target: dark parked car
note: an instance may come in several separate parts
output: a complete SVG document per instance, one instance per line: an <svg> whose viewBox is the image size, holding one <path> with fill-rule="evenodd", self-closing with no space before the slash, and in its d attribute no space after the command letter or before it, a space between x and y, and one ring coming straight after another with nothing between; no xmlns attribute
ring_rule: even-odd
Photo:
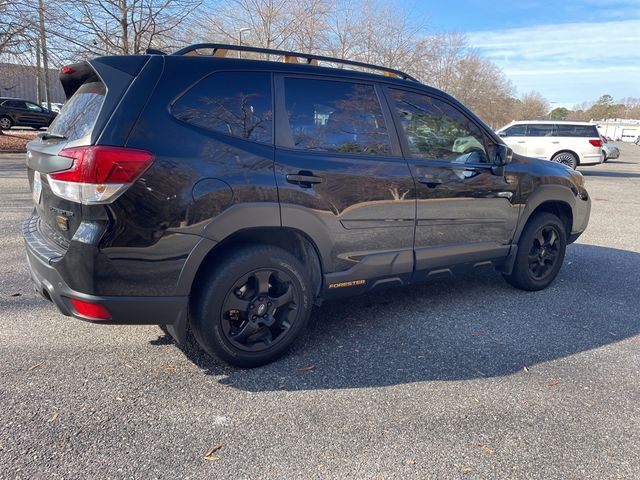
<svg viewBox="0 0 640 480"><path fill-rule="evenodd" d="M12 98L0 98L0 130L8 130L13 126L32 127L37 129L49 126L57 114L50 111L45 108L27 100Z"/></svg>
<svg viewBox="0 0 640 480"><path fill-rule="evenodd" d="M95 322L164 324L178 342L183 342L189 327L204 350L238 366L258 366L281 356L303 329L315 302L414 283L493 266L515 287L535 291L549 286L562 266L566 246L586 230L591 204L580 174L561 164L515 155L486 124L453 98L398 71L370 65L364 67L386 75L317 66L324 57L268 50L268 54L303 59L303 64L218 57L219 52L233 48L265 54L262 49L206 44L188 47L172 55L154 54L100 58L62 68L61 78L68 100L48 132L28 144L27 169L36 208L23 225L31 276L37 289L66 315ZM363 64L329 59L348 67Z"/></svg>

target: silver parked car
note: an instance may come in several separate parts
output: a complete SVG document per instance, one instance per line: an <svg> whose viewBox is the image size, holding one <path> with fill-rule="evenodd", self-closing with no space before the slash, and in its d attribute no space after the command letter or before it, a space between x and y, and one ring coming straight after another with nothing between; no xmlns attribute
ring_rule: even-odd
<svg viewBox="0 0 640 480"><path fill-rule="evenodd" d="M619 148L614 144L608 141L606 138L602 137L602 149L604 157L603 162L607 162L610 159L618 159L620 155Z"/></svg>

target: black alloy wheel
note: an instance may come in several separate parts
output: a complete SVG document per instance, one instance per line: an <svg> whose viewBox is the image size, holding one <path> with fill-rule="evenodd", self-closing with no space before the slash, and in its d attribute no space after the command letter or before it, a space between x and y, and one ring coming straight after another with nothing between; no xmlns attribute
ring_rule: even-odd
<svg viewBox="0 0 640 480"><path fill-rule="evenodd" d="M226 339L234 346L239 349L254 352L258 352L272 347L285 338L296 318L296 312L299 301L299 293L287 272L272 268L252 272L239 278L233 285L226 295L221 312L222 329Z"/></svg>
<svg viewBox="0 0 640 480"><path fill-rule="evenodd" d="M558 245L559 233L554 225L545 225L536 232L528 257L529 267L529 271L532 278L538 281L542 281L552 272L559 257Z"/></svg>
<svg viewBox="0 0 640 480"><path fill-rule="evenodd" d="M503 275L506 281L515 287L523 290L534 291L543 289L551 284L559 272L564 259L567 241L567 226L558 216L547 212L541 212L533 215L526 224L518 242L516 255L514 260L512 273Z"/></svg>
<svg viewBox="0 0 640 480"><path fill-rule="evenodd" d="M196 340L208 353L219 357L230 364L242 367L254 367L266 364L283 355L303 330L309 318L313 302L312 284L309 278L309 269L304 267L300 261L290 253L278 247L267 245L244 245L222 255L213 256L205 274L200 277L191 304L191 326Z"/></svg>

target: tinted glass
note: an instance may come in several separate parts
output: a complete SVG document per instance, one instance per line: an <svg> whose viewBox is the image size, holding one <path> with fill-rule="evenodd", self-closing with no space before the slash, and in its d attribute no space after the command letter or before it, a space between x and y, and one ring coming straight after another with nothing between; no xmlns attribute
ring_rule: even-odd
<svg viewBox="0 0 640 480"><path fill-rule="evenodd" d="M103 103L106 93L106 89L103 83L99 81L88 82L83 84L66 103L49 128L49 132L65 136L70 140L80 139L91 132Z"/></svg>
<svg viewBox="0 0 640 480"><path fill-rule="evenodd" d="M26 106L24 101L14 100L9 100L5 102L4 102L3 106L13 108L22 108L22 109L26 108Z"/></svg>
<svg viewBox="0 0 640 480"><path fill-rule="evenodd" d="M561 124L556 125L558 136L575 137L591 137L598 138L599 134L595 125L579 125Z"/></svg>
<svg viewBox="0 0 640 480"><path fill-rule="evenodd" d="M217 72L203 79L182 96L173 106L172 112L175 117L187 123L209 130L257 142L272 143L272 119L271 74L263 72Z"/></svg>
<svg viewBox="0 0 640 480"><path fill-rule="evenodd" d="M505 130L506 136L512 137L510 136L526 136L527 132L527 126L525 125L515 125Z"/></svg>
<svg viewBox="0 0 640 480"><path fill-rule="evenodd" d="M293 78L285 78L285 97L286 109L292 134L293 147L302 150L325 151L369 155L386 155L391 154L389 137L379 102L373 86L346 82Z"/></svg>
<svg viewBox="0 0 640 480"><path fill-rule="evenodd" d="M528 124L528 136L537 137L544 137L555 136L554 125L550 124Z"/></svg>
<svg viewBox="0 0 640 480"><path fill-rule="evenodd" d="M43 111L41 107L32 103L27 102L26 105L29 110L37 112L41 112Z"/></svg>
<svg viewBox="0 0 640 480"><path fill-rule="evenodd" d="M410 152L413 157L449 161L459 163L470 163L487 162L487 157L484 142L484 137L478 126L469 120L464 114L449 104L433 97L426 95L393 89L391 94L407 137Z"/></svg>

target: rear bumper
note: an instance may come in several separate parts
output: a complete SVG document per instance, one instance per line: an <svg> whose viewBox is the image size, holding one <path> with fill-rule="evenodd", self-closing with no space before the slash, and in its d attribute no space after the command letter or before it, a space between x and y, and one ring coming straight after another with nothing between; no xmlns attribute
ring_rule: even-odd
<svg viewBox="0 0 640 480"><path fill-rule="evenodd" d="M604 159L604 155L605 154L602 153L598 154L593 154L583 155L581 159L580 160L580 164L581 166L592 165L596 165L602 163Z"/></svg>
<svg viewBox="0 0 640 480"><path fill-rule="evenodd" d="M95 321L77 313L70 302L72 298L98 304L106 308L112 317L108 320L94 320L100 323L133 324L172 324L176 322L186 314L188 306L188 297L149 297L103 296L89 295L71 289L55 269L55 262L51 262L36 250L39 246L33 244L25 237L27 249L27 258L30 275L36 290L46 299L54 303L62 314L84 320Z"/></svg>

